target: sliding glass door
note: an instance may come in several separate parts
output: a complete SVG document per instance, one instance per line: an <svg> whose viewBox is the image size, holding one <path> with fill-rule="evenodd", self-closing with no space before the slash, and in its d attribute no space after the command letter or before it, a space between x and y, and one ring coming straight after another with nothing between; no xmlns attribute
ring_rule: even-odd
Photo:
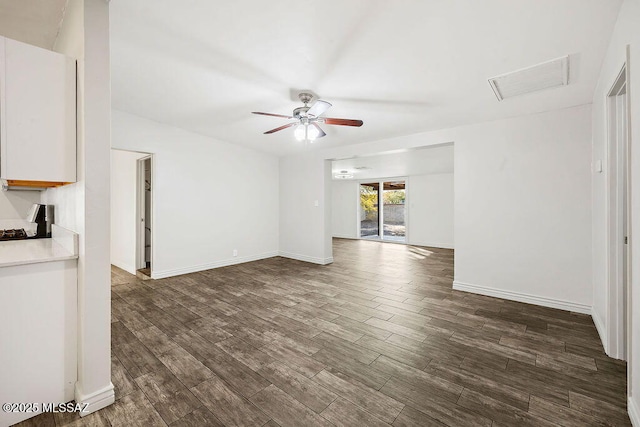
<svg viewBox="0 0 640 427"><path fill-rule="evenodd" d="M405 242L406 236L406 214L405 210L406 192L405 181L381 181L377 182L360 183L360 237L366 239L382 240L398 242Z"/></svg>

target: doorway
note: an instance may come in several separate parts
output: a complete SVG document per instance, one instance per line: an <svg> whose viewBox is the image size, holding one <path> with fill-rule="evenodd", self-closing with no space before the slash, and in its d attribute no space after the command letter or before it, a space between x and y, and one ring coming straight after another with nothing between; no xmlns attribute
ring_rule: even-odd
<svg viewBox="0 0 640 427"><path fill-rule="evenodd" d="M153 185L152 178L152 156L147 156L137 160L137 212L138 226L136 244L137 251L136 274L139 278L145 280L151 278L152 264L152 216Z"/></svg>
<svg viewBox="0 0 640 427"><path fill-rule="evenodd" d="M391 181L371 181L360 183L359 188L359 194L360 200L358 213L360 226L359 230L361 239L376 240L399 243L406 243L407 235L406 185L406 180L395 180Z"/></svg>
<svg viewBox="0 0 640 427"><path fill-rule="evenodd" d="M608 241L609 263L609 292L608 315L609 331L608 344L610 356L619 359L628 360L629 307L630 295L629 284L630 278L629 243L629 211L630 207L629 200L629 137L627 68L625 65L619 74L608 95L607 103L608 123L608 153L609 159L608 190Z"/></svg>

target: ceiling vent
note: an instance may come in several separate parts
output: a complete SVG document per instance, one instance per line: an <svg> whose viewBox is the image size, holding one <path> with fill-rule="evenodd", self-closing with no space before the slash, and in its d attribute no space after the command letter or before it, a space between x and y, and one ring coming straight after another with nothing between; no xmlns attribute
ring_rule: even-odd
<svg viewBox="0 0 640 427"><path fill-rule="evenodd" d="M565 56L556 59L512 72L491 78L488 80L495 94L499 101L509 98L529 93L551 88L568 85L569 75L569 56Z"/></svg>

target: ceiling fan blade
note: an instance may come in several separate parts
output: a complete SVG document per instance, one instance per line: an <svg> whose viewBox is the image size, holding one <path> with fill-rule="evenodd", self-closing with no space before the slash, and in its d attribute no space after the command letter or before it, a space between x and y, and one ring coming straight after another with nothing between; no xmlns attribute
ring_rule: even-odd
<svg viewBox="0 0 640 427"><path fill-rule="evenodd" d="M329 108L333 105L328 102L321 100L317 100L310 108L307 112L308 115L313 115L311 116L317 117L321 115L329 109Z"/></svg>
<svg viewBox="0 0 640 427"><path fill-rule="evenodd" d="M293 122L295 123L289 123L274 129L264 132L264 134L271 134L287 128L297 125L299 123Z"/></svg>
<svg viewBox="0 0 640 427"><path fill-rule="evenodd" d="M294 118L291 116L284 115L271 113L259 112L252 112L253 114L269 116L284 118L288 118L289 119Z"/></svg>
<svg viewBox="0 0 640 427"><path fill-rule="evenodd" d="M331 125L335 125L350 126L359 127L363 125L363 121L361 120L348 119L334 118L322 118L323 122L326 124Z"/></svg>
<svg viewBox="0 0 640 427"><path fill-rule="evenodd" d="M321 138L325 136L326 136L326 134L320 127L316 122L312 122L311 124L317 129L319 133L318 134L316 138Z"/></svg>

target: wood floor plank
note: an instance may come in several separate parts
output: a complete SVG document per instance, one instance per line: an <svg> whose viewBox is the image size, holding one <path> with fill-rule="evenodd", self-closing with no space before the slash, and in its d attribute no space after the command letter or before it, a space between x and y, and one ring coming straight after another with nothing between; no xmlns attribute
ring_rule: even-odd
<svg viewBox="0 0 640 427"><path fill-rule="evenodd" d="M388 427L389 424L372 415L345 399L341 398L338 398L328 406L321 414L325 418L338 427L366 426L369 427Z"/></svg>
<svg viewBox="0 0 640 427"><path fill-rule="evenodd" d="M276 341L260 348L262 352L286 364L307 377L312 377L323 369L324 369L324 365L311 357L301 352L295 350L278 341Z"/></svg>
<svg viewBox="0 0 640 427"><path fill-rule="evenodd" d="M440 399L439 396L414 385L407 383L396 378L392 377L380 391L388 396L415 408L432 418L444 424L451 426L477 426L490 427L492 423L491 419L466 409L456 404L445 399Z"/></svg>
<svg viewBox="0 0 640 427"><path fill-rule="evenodd" d="M233 390L221 379L214 375L214 376L190 389L196 397L221 421L227 426L247 426L263 425L271 418L238 393Z"/></svg>
<svg viewBox="0 0 640 427"><path fill-rule="evenodd" d="M384 341L378 340L369 336L365 336L356 342L356 343L368 349L378 352L401 362L419 369L424 369L429 363L431 359L422 355L404 349Z"/></svg>
<svg viewBox="0 0 640 427"><path fill-rule="evenodd" d="M605 421L601 421L590 415L580 411L555 404L544 400L536 396L531 396L529 408L528 412L541 418L549 420L549 425L553 425L552 421L568 427L578 427L590 425L599 425L604 426L609 424Z"/></svg>
<svg viewBox="0 0 640 427"><path fill-rule="evenodd" d="M536 394L556 403L565 406L569 406L569 399L568 390L562 387L559 387L540 378L524 375L519 375L500 369L496 369L484 363L465 358L460 367L481 376L510 386L524 393Z"/></svg>
<svg viewBox="0 0 640 427"><path fill-rule="evenodd" d="M383 340L387 339L392 333L383 329L378 328L362 322L358 322L343 316L338 316L337 318L331 321L331 322L339 325L349 330L360 333L364 335L368 335L378 339Z"/></svg>
<svg viewBox="0 0 640 427"><path fill-rule="evenodd" d="M422 341L427 338L428 334L415 329L391 322L373 317L364 322L364 323L375 327L381 329L386 330L395 334L407 337L418 341Z"/></svg>
<svg viewBox="0 0 640 427"><path fill-rule="evenodd" d="M396 419L393 424L394 427L442 427L446 425L407 405L401 412Z"/></svg>
<svg viewBox="0 0 640 427"><path fill-rule="evenodd" d="M462 393L458 402L459 405L479 414L483 415L494 420L503 425L519 425L531 427L554 427L554 424L538 416L534 413L525 411L512 406L483 394L465 388Z"/></svg>
<svg viewBox="0 0 640 427"><path fill-rule="evenodd" d="M442 377L409 366L385 356L383 354L371 364L371 366L399 379L412 384L422 389L426 392L436 394L441 398L454 402L457 401L464 387Z"/></svg>
<svg viewBox="0 0 640 427"><path fill-rule="evenodd" d="M231 355L220 349L212 345L212 350L208 359L202 363L220 378L227 382L233 388L247 398L269 386L270 383L250 368Z"/></svg>
<svg viewBox="0 0 640 427"><path fill-rule="evenodd" d="M321 333L313 339L325 348L329 348L334 351L356 359L365 364L369 364L378 357L380 353L365 347L360 344L350 342L326 333ZM359 341L363 340L366 336L363 336Z"/></svg>
<svg viewBox="0 0 640 427"><path fill-rule="evenodd" d="M276 360L239 338L233 337L226 340L216 343L216 346L229 354L256 372L266 365Z"/></svg>
<svg viewBox="0 0 640 427"><path fill-rule="evenodd" d="M272 385L251 398L251 401L263 411L271 416L280 426L285 427L307 426L312 427L330 427L332 424L322 417L318 415L302 404L274 385Z"/></svg>
<svg viewBox="0 0 640 427"><path fill-rule="evenodd" d="M224 427L224 424L221 423L213 413L204 407L200 407L181 418L170 424L170 427Z"/></svg>
<svg viewBox="0 0 640 427"><path fill-rule="evenodd" d="M278 362L273 362L259 369L258 373L280 389L317 413L321 412L337 398L336 394L321 386L282 363Z"/></svg>
<svg viewBox="0 0 640 427"><path fill-rule="evenodd" d="M151 325L150 327L132 331L135 336L156 356L177 348L178 346L172 339L155 326Z"/></svg>
<svg viewBox="0 0 640 427"><path fill-rule="evenodd" d="M213 375L211 371L193 356L185 350L180 347L180 348L170 350L159 357L163 364L177 376L187 387L191 387L204 381Z"/></svg>
<svg viewBox="0 0 640 427"><path fill-rule="evenodd" d="M403 408L403 404L377 391L370 389L363 384L351 379L347 376L335 371L324 370L313 377L314 381L362 408L373 415L388 423L392 423Z"/></svg>
<svg viewBox="0 0 640 427"><path fill-rule="evenodd" d="M165 426L167 425L141 391L136 391L125 396L104 410L104 414L112 426Z"/></svg>
<svg viewBox="0 0 640 427"><path fill-rule="evenodd" d="M111 379L114 386L116 400L138 389L137 386L125 368L115 355L111 355Z"/></svg>
<svg viewBox="0 0 640 427"><path fill-rule="evenodd" d="M574 392L569 392L570 408L591 416L601 421L610 423L621 426L631 426L626 406L624 407L616 405L596 399Z"/></svg>
<svg viewBox="0 0 640 427"><path fill-rule="evenodd" d="M453 368L446 364L432 361L426 371L464 387L500 401L527 412L528 408L530 395L514 387L474 373L463 368Z"/></svg>
<svg viewBox="0 0 640 427"><path fill-rule="evenodd" d="M361 362L341 352L332 351L334 349L325 348L313 355L313 358L324 364L325 366L333 368L351 377L376 390L380 389L391 376L367 364Z"/></svg>

